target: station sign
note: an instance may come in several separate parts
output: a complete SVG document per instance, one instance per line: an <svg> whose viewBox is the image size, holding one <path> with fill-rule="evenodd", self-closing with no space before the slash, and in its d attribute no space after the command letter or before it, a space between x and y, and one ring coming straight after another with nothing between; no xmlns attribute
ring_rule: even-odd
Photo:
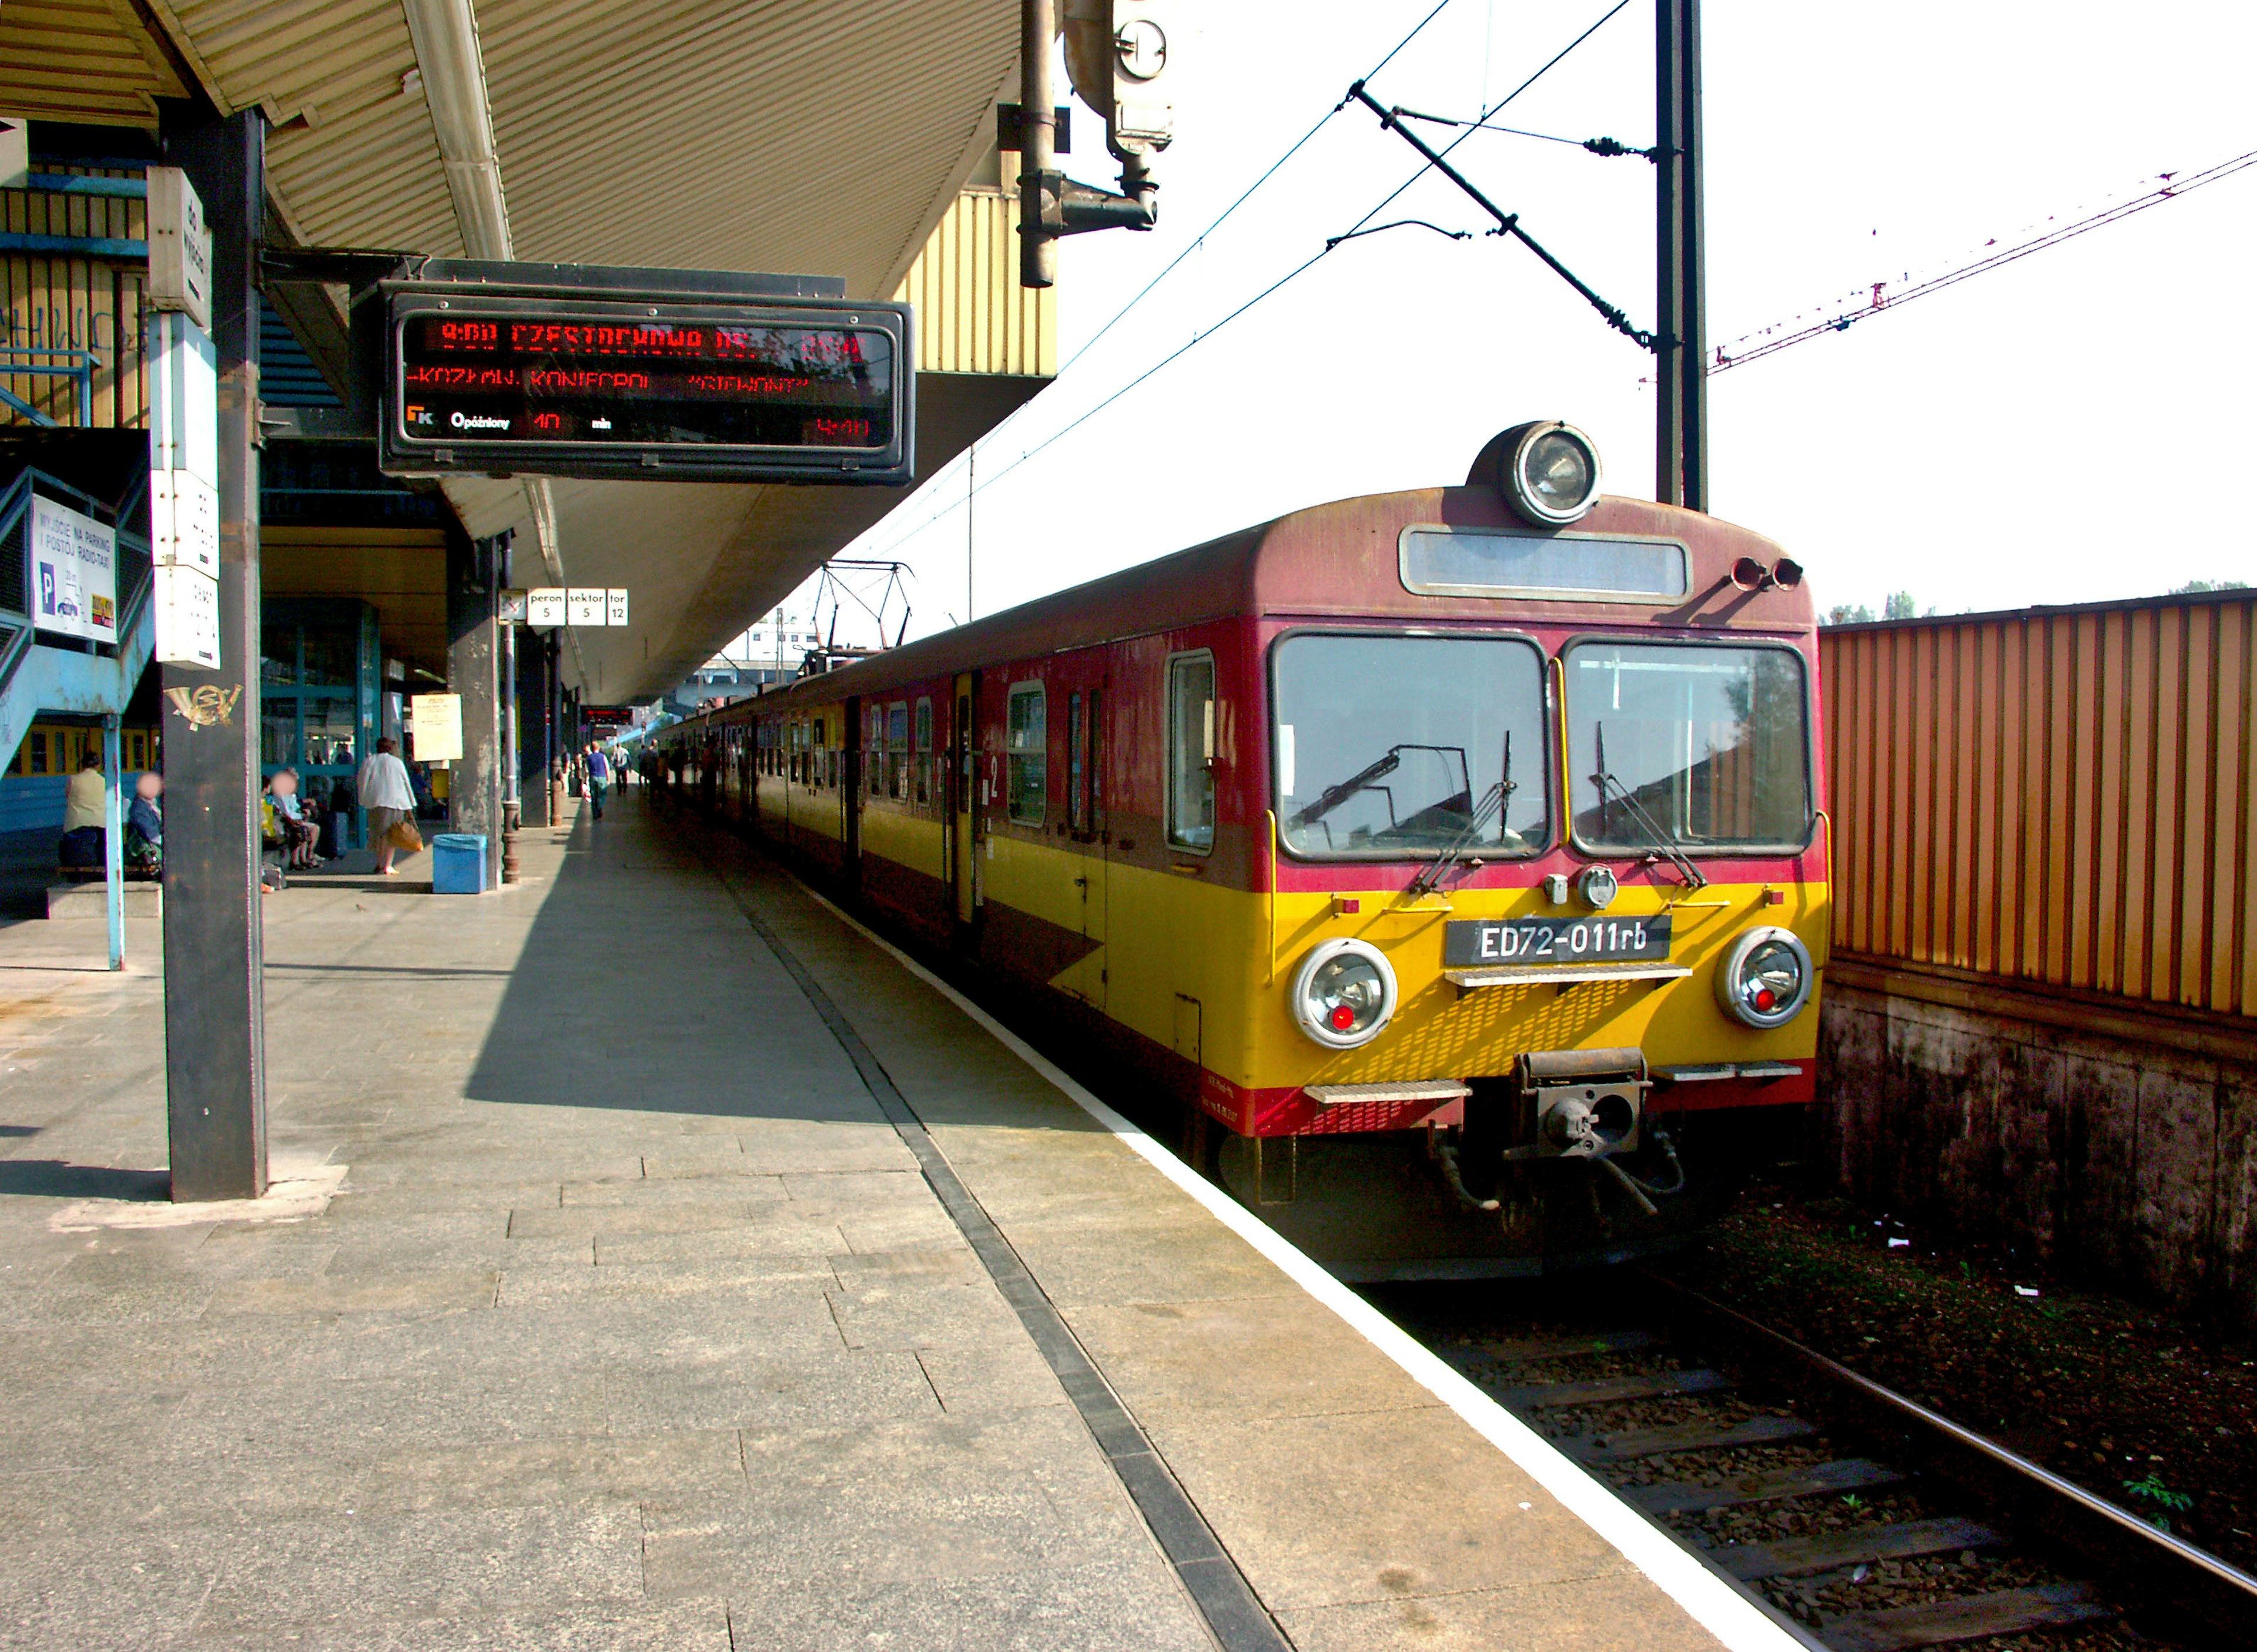
<svg viewBox="0 0 2257 1652"><path fill-rule="evenodd" d="M153 569L154 658L159 663L192 665L216 671L221 664L218 586L216 579L184 564L159 565Z"/></svg>
<svg viewBox="0 0 2257 1652"><path fill-rule="evenodd" d="M461 696L454 693L416 694L409 697L409 730L414 759L419 762L451 762L463 756L463 724Z"/></svg>
<svg viewBox="0 0 2257 1652"><path fill-rule="evenodd" d="M617 731L631 725L633 720L633 708L622 705L583 705L580 709L580 719L584 728L592 731Z"/></svg>
<svg viewBox="0 0 2257 1652"><path fill-rule="evenodd" d="M116 607L116 530L78 511L34 493L30 509L30 605L34 628L98 643L115 643L117 639Z"/></svg>
<svg viewBox="0 0 2257 1652"><path fill-rule="evenodd" d="M534 588L522 592L523 622L534 628L624 626L629 624L630 593L627 588L571 587L568 588Z"/></svg>
<svg viewBox="0 0 2257 1652"><path fill-rule="evenodd" d="M414 279L386 282L379 466L391 476L527 474L588 478L905 485L914 474L914 364L910 306L732 292L732 286L793 279L651 271L587 272L574 266L467 265L426 267L478 273L478 279Z"/></svg>
<svg viewBox="0 0 2257 1652"><path fill-rule="evenodd" d="M198 328L209 329L214 242L199 195L180 168L152 165L145 169L148 265L143 302L149 309L186 314Z"/></svg>

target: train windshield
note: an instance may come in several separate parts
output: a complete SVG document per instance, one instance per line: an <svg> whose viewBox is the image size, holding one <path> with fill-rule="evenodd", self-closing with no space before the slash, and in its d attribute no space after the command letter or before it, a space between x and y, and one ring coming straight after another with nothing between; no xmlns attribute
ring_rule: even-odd
<svg viewBox="0 0 2257 1652"><path fill-rule="evenodd" d="M1803 658L1786 647L1590 641L1574 645L1565 653L1572 827L1577 843L1591 850L1631 852L1800 849L1808 842L1814 817L1808 756L1808 691Z"/></svg>
<svg viewBox="0 0 2257 1652"><path fill-rule="evenodd" d="M1281 641L1273 655L1275 781L1279 828L1285 849L1303 857L1384 858L1456 852L1496 856L1537 852L1549 842L1549 785L1542 656L1532 642L1516 638L1303 633Z"/></svg>

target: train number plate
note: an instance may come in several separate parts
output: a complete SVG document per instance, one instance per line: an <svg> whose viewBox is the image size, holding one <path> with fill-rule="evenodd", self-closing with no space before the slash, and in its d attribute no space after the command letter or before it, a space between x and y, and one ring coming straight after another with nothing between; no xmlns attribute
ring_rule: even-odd
<svg viewBox="0 0 2257 1652"><path fill-rule="evenodd" d="M1445 966L1457 968L1511 964L1532 965L1666 960L1670 952L1672 914L1665 914L1642 916L1612 916L1602 914L1582 918L1547 918L1448 921L1445 927Z"/></svg>

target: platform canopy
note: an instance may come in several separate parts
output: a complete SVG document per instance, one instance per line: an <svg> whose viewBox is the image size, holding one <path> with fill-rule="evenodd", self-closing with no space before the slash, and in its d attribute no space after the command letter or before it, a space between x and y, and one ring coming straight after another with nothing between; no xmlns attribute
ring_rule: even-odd
<svg viewBox="0 0 2257 1652"><path fill-rule="evenodd" d="M159 99L206 99L223 115L256 106L267 116L269 192L277 235L302 245L397 249L441 255L811 274L843 279L848 298L911 297L920 306L918 474L929 475L1047 382L1055 352L1049 300L1012 285L1015 208L999 189L967 184L994 173L994 103L1015 88L1019 7L1010 0L842 4L831 0L44 0L0 10L0 114L80 125L155 127ZM446 484L456 514L473 534L515 529L519 582L625 586L633 592L631 626L578 632L564 666L598 702L649 698L674 685L900 500L898 491L865 488L469 480ZM318 363L342 371L335 294L328 306L290 305L289 321Z"/></svg>

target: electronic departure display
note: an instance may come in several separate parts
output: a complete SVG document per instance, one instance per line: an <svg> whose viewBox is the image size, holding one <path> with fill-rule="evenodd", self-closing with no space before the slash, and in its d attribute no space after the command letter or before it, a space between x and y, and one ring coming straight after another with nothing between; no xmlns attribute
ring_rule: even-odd
<svg viewBox="0 0 2257 1652"><path fill-rule="evenodd" d="M383 467L390 474L516 473L574 477L905 484L913 469L909 307L803 298L722 304L662 293L623 300L611 294L498 293L487 286L407 281L388 285Z"/></svg>

